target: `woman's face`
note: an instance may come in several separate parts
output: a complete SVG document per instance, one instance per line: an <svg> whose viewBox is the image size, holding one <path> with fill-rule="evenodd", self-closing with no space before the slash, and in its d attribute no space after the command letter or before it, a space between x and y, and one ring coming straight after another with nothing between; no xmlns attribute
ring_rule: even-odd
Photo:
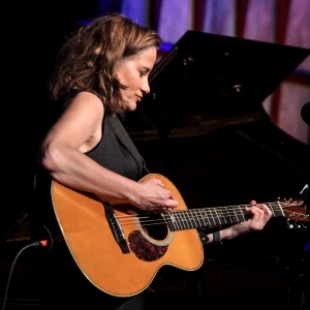
<svg viewBox="0 0 310 310"><path fill-rule="evenodd" d="M120 89L121 94L123 101L123 105L122 110L129 111L134 111L137 106L137 102L141 101L144 94L150 93L150 88L148 80L149 74L153 67L155 63L157 55L157 49L154 47L149 47L139 52L139 53L121 61L116 70L116 76L120 83L124 86L126 86L126 89Z"/></svg>

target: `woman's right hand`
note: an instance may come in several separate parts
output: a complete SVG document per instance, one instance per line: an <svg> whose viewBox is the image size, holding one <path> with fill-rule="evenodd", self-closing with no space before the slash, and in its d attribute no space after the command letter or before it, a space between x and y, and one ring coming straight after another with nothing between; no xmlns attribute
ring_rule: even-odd
<svg viewBox="0 0 310 310"><path fill-rule="evenodd" d="M172 210L178 206L178 202L176 198L172 195L171 191L165 188L163 182L156 178L151 178L141 182L139 182L138 191L133 199L133 204L140 209L145 211L152 212L158 212L160 213Z"/></svg>

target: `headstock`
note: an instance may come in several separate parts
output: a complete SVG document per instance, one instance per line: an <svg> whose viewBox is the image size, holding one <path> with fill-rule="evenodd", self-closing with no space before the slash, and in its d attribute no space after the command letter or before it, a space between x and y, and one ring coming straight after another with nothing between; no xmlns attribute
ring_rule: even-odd
<svg viewBox="0 0 310 310"><path fill-rule="evenodd" d="M287 200L283 200L279 201L283 210L285 217L290 220L300 221L309 222L310 224L310 217L308 213L307 215L307 209L305 205L303 200L294 200L291 199Z"/></svg>
<svg viewBox="0 0 310 310"><path fill-rule="evenodd" d="M309 184L305 184L299 193L300 199L296 200L292 200L292 199L280 201L284 214L287 219L287 225L289 229L306 229L308 224L310 221L310 196L309 194L310 188Z"/></svg>

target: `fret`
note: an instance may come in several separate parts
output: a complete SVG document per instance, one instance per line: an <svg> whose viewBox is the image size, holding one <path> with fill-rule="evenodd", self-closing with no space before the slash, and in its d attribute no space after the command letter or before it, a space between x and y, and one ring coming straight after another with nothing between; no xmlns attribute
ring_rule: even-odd
<svg viewBox="0 0 310 310"><path fill-rule="evenodd" d="M175 215L176 215L176 212L170 212L164 215L164 216L167 223L169 227L170 231L175 231L180 230L180 228L178 224L178 222Z"/></svg>
<svg viewBox="0 0 310 310"><path fill-rule="evenodd" d="M180 224L183 230L185 229L189 229L188 228L186 225L187 221L186 223L186 216L185 216L187 211L183 211L185 212L178 212L179 217L180 221Z"/></svg>
<svg viewBox="0 0 310 310"><path fill-rule="evenodd" d="M202 217L201 218L204 224L203 226L199 226L201 227L205 226L208 227L212 227L212 224L209 216L208 215L208 211L207 209L203 209L199 211L199 213Z"/></svg>
<svg viewBox="0 0 310 310"><path fill-rule="evenodd" d="M277 202L267 203L267 205L273 213L273 216L277 217L278 216L284 216L284 213L279 201L275 201Z"/></svg>
<svg viewBox="0 0 310 310"><path fill-rule="evenodd" d="M202 217L201 212L201 211L197 209L193 209L192 211L195 215L197 226L195 227L202 227L207 226L207 224L206 220Z"/></svg>
<svg viewBox="0 0 310 310"><path fill-rule="evenodd" d="M193 225L194 223L193 224L192 219L190 215L190 211L188 209L185 213L184 211L185 217L185 225L188 229L191 228L195 227L195 225Z"/></svg>

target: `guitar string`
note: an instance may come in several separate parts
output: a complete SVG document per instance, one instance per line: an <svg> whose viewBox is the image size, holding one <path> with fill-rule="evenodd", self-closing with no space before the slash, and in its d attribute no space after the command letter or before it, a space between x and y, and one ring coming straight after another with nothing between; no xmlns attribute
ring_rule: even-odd
<svg viewBox="0 0 310 310"><path fill-rule="evenodd" d="M238 218L237 222L239 221L246 220L246 216L245 207L251 207L251 205L241 205L237 206L233 205L231 206L223 206L206 208L202 209L198 209L180 210L170 211L166 213L157 213L157 215L161 215L161 217L156 219L149 218L154 216L154 213L136 214L132 215L132 214L117 216L120 223L125 227L130 227L135 226L136 222L138 221L144 226L158 225L167 224L167 219L170 220L170 215L174 217L176 216L179 223L184 224L193 221L201 221L206 219L206 215L208 215L210 219L209 221L217 222L218 221L222 223L222 219L229 217L234 219ZM273 212L282 212L282 209L278 202L265 203L271 208L273 208ZM275 210L275 207L278 207L278 210ZM239 220L240 216L242 220Z"/></svg>

